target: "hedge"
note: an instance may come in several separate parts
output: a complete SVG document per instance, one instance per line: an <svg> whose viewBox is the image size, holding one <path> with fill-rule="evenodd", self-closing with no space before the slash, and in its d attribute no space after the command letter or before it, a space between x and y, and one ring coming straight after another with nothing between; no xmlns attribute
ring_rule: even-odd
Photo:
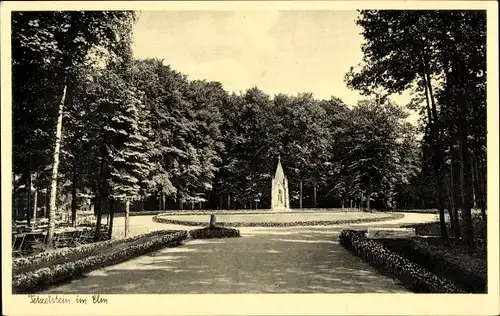
<svg viewBox="0 0 500 316"><path fill-rule="evenodd" d="M429 271L401 256L391 251L378 242L366 238L365 233L351 230L343 230L339 236L340 244L353 253L367 262L381 272L395 278L399 279L405 287L414 292L419 293L465 293L465 291L449 281L439 277Z"/></svg>
<svg viewBox="0 0 500 316"><path fill-rule="evenodd" d="M56 265L52 267L47 267L16 275L13 279L13 293L20 294L34 293L50 286L53 286L61 283L81 276L93 270L126 261L141 255L166 247L172 247L181 244L182 240L187 239L187 231L178 231L167 235L154 237L143 243L138 243L122 249L106 252L93 256L78 260Z"/></svg>
<svg viewBox="0 0 500 316"><path fill-rule="evenodd" d="M192 230L189 232L189 236L194 239L217 238L224 238L241 237L240 231L236 229L228 228L214 226L212 227L204 227L206 228Z"/></svg>
<svg viewBox="0 0 500 316"><path fill-rule="evenodd" d="M377 218L368 218L350 219L342 220L320 221L305 221L283 222L217 222L217 226L232 227L280 227L303 226L325 226L332 225L351 224L373 222L377 222L389 220L399 219L404 217L404 214L392 214ZM159 215L153 217L153 221L160 223L181 225L188 226L203 226L207 225L208 221L206 222L188 221L163 218Z"/></svg>
<svg viewBox="0 0 500 316"><path fill-rule="evenodd" d="M12 266L12 271L14 275L21 273L68 262L82 259L94 255L96 255L104 250L113 248L119 245L144 240L153 237L172 233L177 231L165 230L160 230L141 235L133 236L121 239L103 241L84 245L77 247L56 249L58 250L44 252L29 256L13 259Z"/></svg>

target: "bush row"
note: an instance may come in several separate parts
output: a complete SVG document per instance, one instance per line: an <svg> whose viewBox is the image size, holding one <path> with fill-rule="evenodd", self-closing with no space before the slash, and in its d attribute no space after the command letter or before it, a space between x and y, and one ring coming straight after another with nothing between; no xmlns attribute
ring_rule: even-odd
<svg viewBox="0 0 500 316"><path fill-rule="evenodd" d="M53 286L61 283L81 276L93 270L126 261L141 255L166 247L171 247L179 245L183 240L187 238L187 231L179 231L164 235L155 236L144 242L134 244L128 247L103 253L78 260L56 265L49 268L47 267L28 272L21 273L13 277L13 293L20 294L34 293L50 286Z"/></svg>
<svg viewBox="0 0 500 316"><path fill-rule="evenodd" d="M212 227L204 227L206 228L192 230L189 232L189 236L194 239L217 238L223 238L240 237L240 231L236 229L221 227L214 226Z"/></svg>
<svg viewBox="0 0 500 316"><path fill-rule="evenodd" d="M133 236L121 239L103 241L70 248L64 248L35 254L35 255L18 258L13 259L12 269L13 275L42 268L77 260L97 254L104 250L112 248L122 244L145 240L149 238L174 232L175 231L161 230L141 235Z"/></svg>
<svg viewBox="0 0 500 316"><path fill-rule="evenodd" d="M462 289L445 279L439 277L418 265L384 247L381 243L368 239L363 232L348 230L343 230L339 237L340 242L344 247L369 263L381 272L390 276L398 279L410 290L417 293L465 293Z"/></svg>
<svg viewBox="0 0 500 316"><path fill-rule="evenodd" d="M368 218L348 219L342 220L320 221L305 221L283 222L217 222L217 226L232 227L280 227L303 226L323 226L334 225L351 224L371 222L376 222L403 218L404 214L391 214L377 218ZM153 221L160 223L181 225L188 226L205 226L209 222L187 221L170 219L162 217L161 215L153 216Z"/></svg>

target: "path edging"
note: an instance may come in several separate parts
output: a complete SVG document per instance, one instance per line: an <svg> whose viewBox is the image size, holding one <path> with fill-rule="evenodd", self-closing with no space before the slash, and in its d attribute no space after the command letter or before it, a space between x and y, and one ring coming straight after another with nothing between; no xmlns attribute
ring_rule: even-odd
<svg viewBox="0 0 500 316"><path fill-rule="evenodd" d="M366 223L400 219L404 217L404 214L392 214L377 218L366 218L346 220L317 221L306 221L284 222L222 222L217 222L217 226L232 227L289 227L312 226L326 226L348 224ZM175 220L160 217L165 214L160 214L153 217L154 222L166 224L173 224L187 226L206 226L208 222Z"/></svg>

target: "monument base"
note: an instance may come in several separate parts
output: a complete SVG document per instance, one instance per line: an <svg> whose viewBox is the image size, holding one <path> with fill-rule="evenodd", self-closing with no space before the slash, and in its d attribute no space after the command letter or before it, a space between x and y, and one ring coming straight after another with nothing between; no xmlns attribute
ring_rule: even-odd
<svg viewBox="0 0 500 316"><path fill-rule="evenodd" d="M283 212L290 211L290 209L282 206L280 208L280 206L278 207L274 207L270 210L273 212Z"/></svg>

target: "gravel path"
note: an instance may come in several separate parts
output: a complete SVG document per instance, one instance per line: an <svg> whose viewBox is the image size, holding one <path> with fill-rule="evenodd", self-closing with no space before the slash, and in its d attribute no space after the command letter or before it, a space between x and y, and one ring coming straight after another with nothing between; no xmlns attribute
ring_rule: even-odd
<svg viewBox="0 0 500 316"><path fill-rule="evenodd" d="M92 272L84 278L49 290L43 293L116 294L125 293L134 294L239 293L385 293L407 292L404 288L390 278L380 275L368 265L344 249L332 234L318 233L313 229L297 232L287 229L269 230L264 232L246 231L241 238L202 240L190 240L180 247L166 249L119 264Z"/></svg>
<svg viewBox="0 0 500 316"><path fill-rule="evenodd" d="M340 231L345 228L392 227L408 224L436 221L437 216L432 214L405 213L405 218L383 222L335 226L271 228L240 228L243 238L202 240L187 240L184 245L174 248L169 248L122 263L91 272L85 277L46 291L44 293L118 294L127 293L132 294L237 293L386 293L407 292L404 288L391 278L379 274L366 263L350 253L339 244L337 238ZM131 217L131 235L162 229L194 229L190 227L157 223L152 221L152 216ZM123 224L120 217L115 222L115 238L123 234Z"/></svg>

